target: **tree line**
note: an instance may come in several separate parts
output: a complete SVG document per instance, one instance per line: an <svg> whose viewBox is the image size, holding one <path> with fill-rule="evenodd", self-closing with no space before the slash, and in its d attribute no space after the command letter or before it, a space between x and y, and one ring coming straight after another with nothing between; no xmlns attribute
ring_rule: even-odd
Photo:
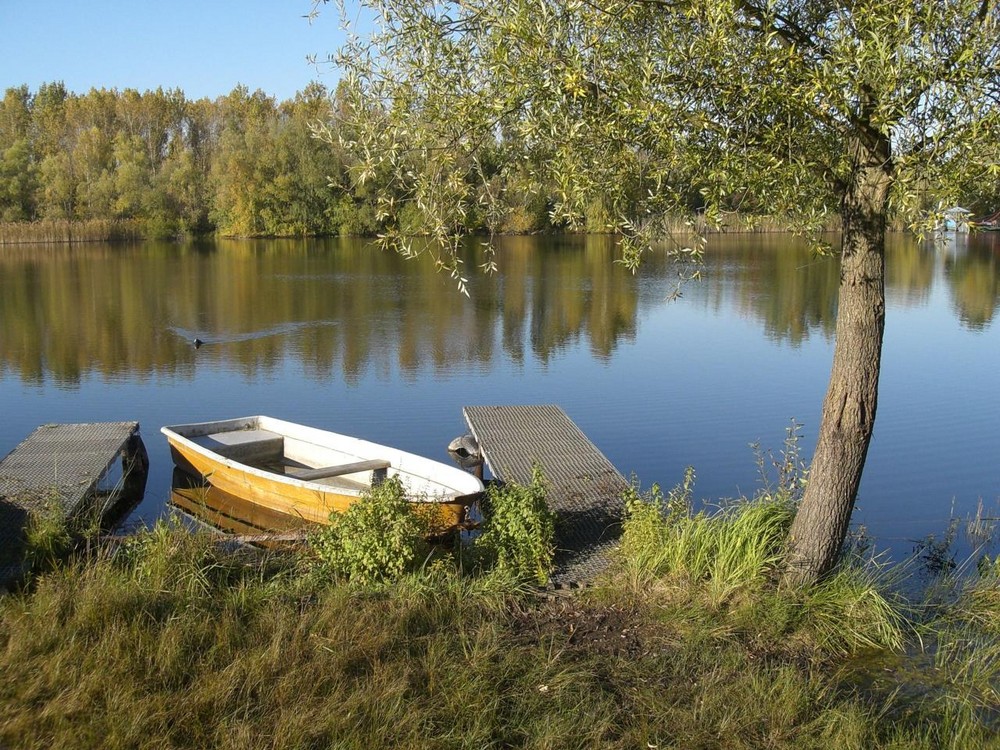
<svg viewBox="0 0 1000 750"><path fill-rule="evenodd" d="M386 169L366 173L353 130L361 121L377 120L385 114L359 107L343 85L333 92L315 81L286 102L242 85L215 99L188 99L181 90L92 89L81 96L57 82L43 84L33 93L27 85L8 88L0 104L0 225L5 225L4 238L49 236L30 234L16 224L66 222L94 227L95 239L142 236L156 238L209 234L244 237L351 235L370 237L390 229L405 234L426 232L426 207ZM614 228L621 201L640 203L644 188L639 178L622 177L614 195L591 197L572 216L560 212L560 185L541 177L547 154L503 132L468 168L466 179L484 199L462 217L463 232L525 233L570 227L603 233ZM976 191L967 191L968 203L981 211L992 211L994 195L979 182ZM437 169L436 158L415 152L408 157L413 170L427 172ZM691 209L702 204L700 193L692 189L683 201ZM733 195L730 207L747 212L747 195ZM387 213L384 208L387 198L403 208ZM757 227L775 226L758 218Z"/></svg>
<svg viewBox="0 0 1000 750"><path fill-rule="evenodd" d="M68 91L62 82L42 84L34 93L25 85L7 88L0 106L0 222L131 222L142 236L156 238L213 233L229 236L375 235L385 225L376 198L392 191L389 172L356 179L356 160L342 143L347 101L343 93L313 82L292 99L280 102L261 91L241 86L216 99L188 99L180 89L133 90L93 89L82 95ZM550 197L532 181L530 162L516 174L499 177L483 188L504 193L506 206L501 215L467 215L465 229L522 233L552 228ZM421 225L416 203L401 195L407 203L400 218L403 230ZM596 202L583 218L591 228L603 229L608 213ZM323 139L315 137L316 124L323 123Z"/></svg>

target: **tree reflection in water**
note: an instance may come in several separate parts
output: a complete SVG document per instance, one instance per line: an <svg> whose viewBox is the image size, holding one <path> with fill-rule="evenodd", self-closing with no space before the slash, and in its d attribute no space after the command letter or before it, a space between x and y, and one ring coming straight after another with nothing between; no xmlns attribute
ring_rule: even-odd
<svg viewBox="0 0 1000 750"><path fill-rule="evenodd" d="M614 240L607 236L503 237L495 241L499 273L484 274L481 240L469 239L464 257L472 297L461 297L428 257L408 261L355 239L225 241L179 245L149 243L127 247L96 245L11 247L0 254L0 367L33 384L48 378L69 387L91 372L107 378L144 378L158 373L190 378L199 359L220 361L248 375L274 372L287 360L297 361L308 376L323 379L339 371L349 384L396 369L413 380L427 367L439 373L462 364L486 369L500 355L517 364L531 357L544 364L568 347L585 341L594 359L609 361L621 343L635 338L641 306L668 305L665 293L648 294L649 280L658 291L668 286L675 271L654 253L636 277L615 262ZM786 235L727 235L711 240L701 281L687 286L684 299L694 305L733 309L737 315L759 321L769 338L797 346L814 334L832 337L838 278L837 258L812 256L802 243ZM984 328L993 320L1000 292L997 237L972 237L961 252L944 255L944 274L957 316L970 329ZM888 292L892 304L922 305L933 287L939 251L903 235L891 238L888 256ZM195 337L207 343L199 349L192 344Z"/></svg>

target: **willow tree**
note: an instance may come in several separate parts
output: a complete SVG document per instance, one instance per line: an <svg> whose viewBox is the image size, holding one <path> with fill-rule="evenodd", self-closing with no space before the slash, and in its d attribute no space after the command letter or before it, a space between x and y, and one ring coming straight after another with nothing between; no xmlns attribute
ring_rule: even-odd
<svg viewBox="0 0 1000 750"><path fill-rule="evenodd" d="M351 147L361 156L357 179L392 170L395 189L381 203L385 242L412 253L415 247L393 230L401 194L420 208L433 247L452 248L470 210L491 216L503 207L503 173L529 162L538 181L555 187L554 216L573 223L588 202L599 196L612 211L627 265L636 266L645 247L665 233L664 218L690 207L694 190L710 220L736 208L764 211L801 230L812 230L838 214L843 229L836 247L841 271L833 364L807 487L791 531L788 579L802 584L815 579L836 564L854 505L875 420L885 313L884 238L890 219L915 225L933 208L957 199L959 186L1000 177L995 156L1000 135L1000 11L988 0L575 0L383 0L341 7L345 19L364 17L372 32L352 37L336 58L354 95ZM445 250L441 259L462 284L461 265ZM486 150L505 158L483 160ZM676 243L674 253L692 252Z"/></svg>

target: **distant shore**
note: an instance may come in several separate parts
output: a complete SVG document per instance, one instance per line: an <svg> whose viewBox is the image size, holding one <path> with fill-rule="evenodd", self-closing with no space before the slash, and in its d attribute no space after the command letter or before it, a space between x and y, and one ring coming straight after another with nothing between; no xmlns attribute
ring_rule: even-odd
<svg viewBox="0 0 1000 750"><path fill-rule="evenodd" d="M91 219L87 220L43 220L28 222L0 222L0 246L27 244L69 244L99 242L134 242L156 240L180 240L201 238L258 239L313 238L342 236L365 237L376 237L368 233L299 234L295 235L267 234L240 235L216 232L190 233L159 226L151 226L141 219ZM789 231L781 221L770 217L738 217L722 228L698 227L697 230L710 234L721 233L780 233ZM511 236L537 234L604 234L608 233L554 228L542 231L520 232L500 232L497 236ZM691 231L691 227L678 217L671 233L684 234ZM834 232L839 230L839 220L834 219L824 231ZM482 230L469 234L482 235Z"/></svg>

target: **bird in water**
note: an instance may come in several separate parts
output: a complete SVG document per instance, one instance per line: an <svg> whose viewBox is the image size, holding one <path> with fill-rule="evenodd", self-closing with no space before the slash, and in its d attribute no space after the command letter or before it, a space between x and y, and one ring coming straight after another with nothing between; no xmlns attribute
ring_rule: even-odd
<svg viewBox="0 0 1000 750"><path fill-rule="evenodd" d="M201 348L201 347L205 342L199 338L195 338L193 342L194 347L197 349Z"/></svg>

